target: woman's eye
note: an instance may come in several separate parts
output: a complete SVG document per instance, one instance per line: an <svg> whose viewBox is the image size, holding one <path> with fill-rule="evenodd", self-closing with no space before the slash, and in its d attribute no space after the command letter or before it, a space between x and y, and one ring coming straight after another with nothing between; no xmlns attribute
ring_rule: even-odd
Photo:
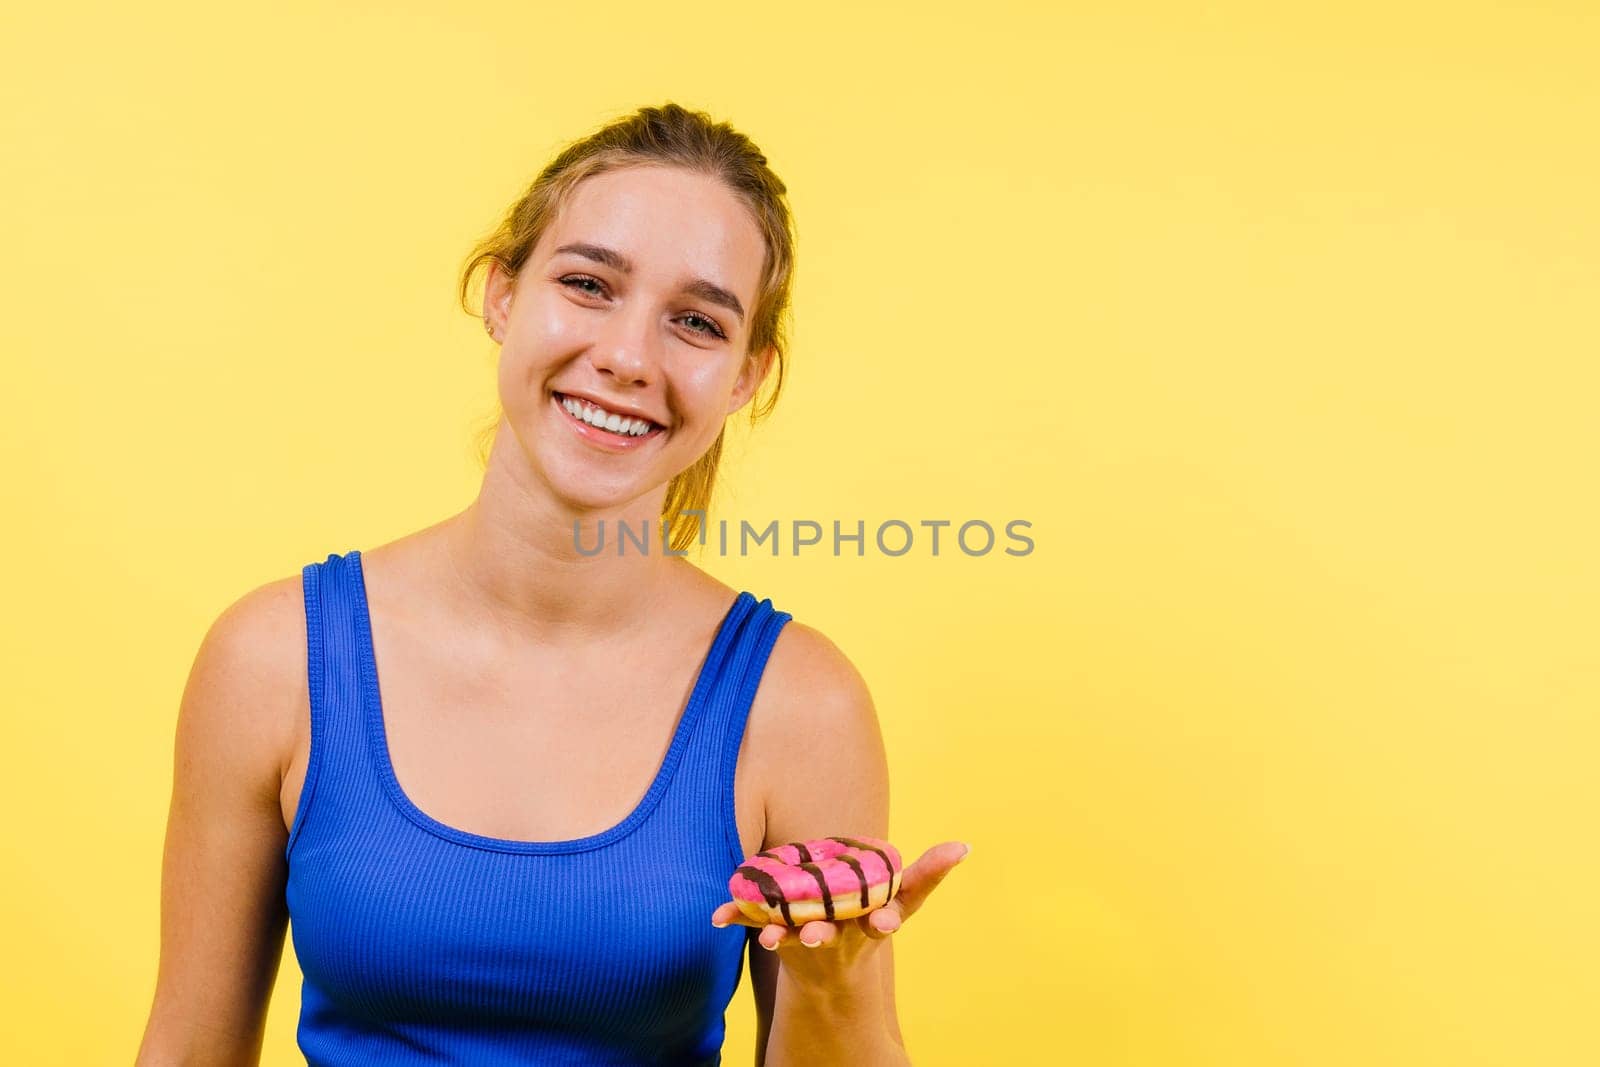
<svg viewBox="0 0 1600 1067"><path fill-rule="evenodd" d="M604 286L596 279L588 276L570 275L560 279L561 284L576 289L590 295L601 295ZM593 285L592 289L584 287Z"/></svg>
<svg viewBox="0 0 1600 1067"><path fill-rule="evenodd" d="M605 284L590 275L569 275L559 278L560 284L592 296L605 296ZM684 315L683 320L689 323L691 330L710 336L725 339L725 334L716 322L698 313L691 312Z"/></svg>
<svg viewBox="0 0 1600 1067"><path fill-rule="evenodd" d="M696 313L688 313L684 319L704 324L703 326L691 326L695 331L704 333L721 338L725 336L722 330L711 320Z"/></svg>

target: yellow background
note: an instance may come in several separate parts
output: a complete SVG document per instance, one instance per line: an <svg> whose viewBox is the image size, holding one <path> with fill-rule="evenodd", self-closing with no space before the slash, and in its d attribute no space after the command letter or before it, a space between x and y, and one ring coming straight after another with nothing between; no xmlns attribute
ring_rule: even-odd
<svg viewBox="0 0 1600 1067"><path fill-rule="evenodd" d="M452 298L460 258L561 144L638 105L671 99L729 119L759 142L790 186L800 234L792 378L772 420L734 442L718 506L735 518L1030 520L1032 555L704 558L705 567L833 636L872 684L892 760L894 840L911 855L951 837L975 848L898 938L900 1017L918 1065L1574 1065L1598 1062L1597 786L1597 285L1600 281L1600 26L1592 3L960 5L610 4L35 5L1 24L5 551L4 955L0 1060L22 1064L131 1063L154 991L160 863L178 696L204 628L239 594L332 553L374 546L459 510L477 489L470 431L494 407L493 347ZM286 948L263 1062L294 1064L299 972ZM754 1029L746 976L730 1013L726 1063L747 1063Z"/></svg>

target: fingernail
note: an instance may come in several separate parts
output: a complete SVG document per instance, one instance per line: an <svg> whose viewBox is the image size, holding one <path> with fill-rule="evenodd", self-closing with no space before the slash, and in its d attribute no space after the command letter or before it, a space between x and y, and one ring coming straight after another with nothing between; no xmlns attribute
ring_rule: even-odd
<svg viewBox="0 0 1600 1067"><path fill-rule="evenodd" d="M763 948L767 949L769 951L776 951L776 945L769 945L764 942L761 942Z"/></svg>
<svg viewBox="0 0 1600 1067"><path fill-rule="evenodd" d="M729 924L726 922L721 922L713 920L712 925L717 928L724 928Z"/></svg>
<svg viewBox="0 0 1600 1067"><path fill-rule="evenodd" d="M970 853L971 849L970 844L963 843L963 848L964 850L960 858L963 859Z"/></svg>
<svg viewBox="0 0 1600 1067"><path fill-rule="evenodd" d="M802 938L801 941L802 945L809 947L816 947L822 942L818 941L806 941Z"/></svg>

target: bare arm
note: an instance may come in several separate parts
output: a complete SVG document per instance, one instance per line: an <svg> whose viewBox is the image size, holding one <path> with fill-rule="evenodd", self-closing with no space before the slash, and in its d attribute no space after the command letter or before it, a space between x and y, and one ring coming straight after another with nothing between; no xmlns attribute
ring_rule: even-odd
<svg viewBox="0 0 1600 1067"><path fill-rule="evenodd" d="M887 759L875 709L866 684L845 655L822 634L791 621L777 640L769 667L780 682L769 692L758 729L775 731L763 748L785 754L769 773L763 848L841 833L888 838L889 782ZM751 940L752 976L758 1011L757 1067L820 1062L858 1062L878 1065L909 1064L896 1012L892 937L877 943L871 956L824 995L794 983L778 956Z"/></svg>
<svg viewBox="0 0 1600 1067"><path fill-rule="evenodd" d="M272 583L246 594L215 621L201 643L183 694L175 733L173 782L161 878L160 957L154 999L135 1067L228 1067L259 1064L268 1002L281 959L287 920L284 900L286 839L278 795L293 735L295 703L305 692L303 606L298 578Z"/></svg>
<svg viewBox="0 0 1600 1067"><path fill-rule="evenodd" d="M747 939L750 979L756 1010L757 1024L754 1067L765 1067L768 1044L774 1017L780 966L776 954L765 950L758 943L755 930L750 930ZM882 993L885 1004L892 1005L894 1001L894 971L891 946L886 945L881 970ZM888 1018L894 1041L904 1043L896 1012L890 1009ZM767 842L765 847L786 842Z"/></svg>

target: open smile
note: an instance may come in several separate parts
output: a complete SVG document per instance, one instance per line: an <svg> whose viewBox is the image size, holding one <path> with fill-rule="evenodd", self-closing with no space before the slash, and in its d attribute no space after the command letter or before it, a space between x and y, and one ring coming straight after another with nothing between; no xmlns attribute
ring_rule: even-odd
<svg viewBox="0 0 1600 1067"><path fill-rule="evenodd" d="M631 451L664 432L664 427L652 421L611 412L591 402L552 391L552 399L562 418L581 438L612 452Z"/></svg>

